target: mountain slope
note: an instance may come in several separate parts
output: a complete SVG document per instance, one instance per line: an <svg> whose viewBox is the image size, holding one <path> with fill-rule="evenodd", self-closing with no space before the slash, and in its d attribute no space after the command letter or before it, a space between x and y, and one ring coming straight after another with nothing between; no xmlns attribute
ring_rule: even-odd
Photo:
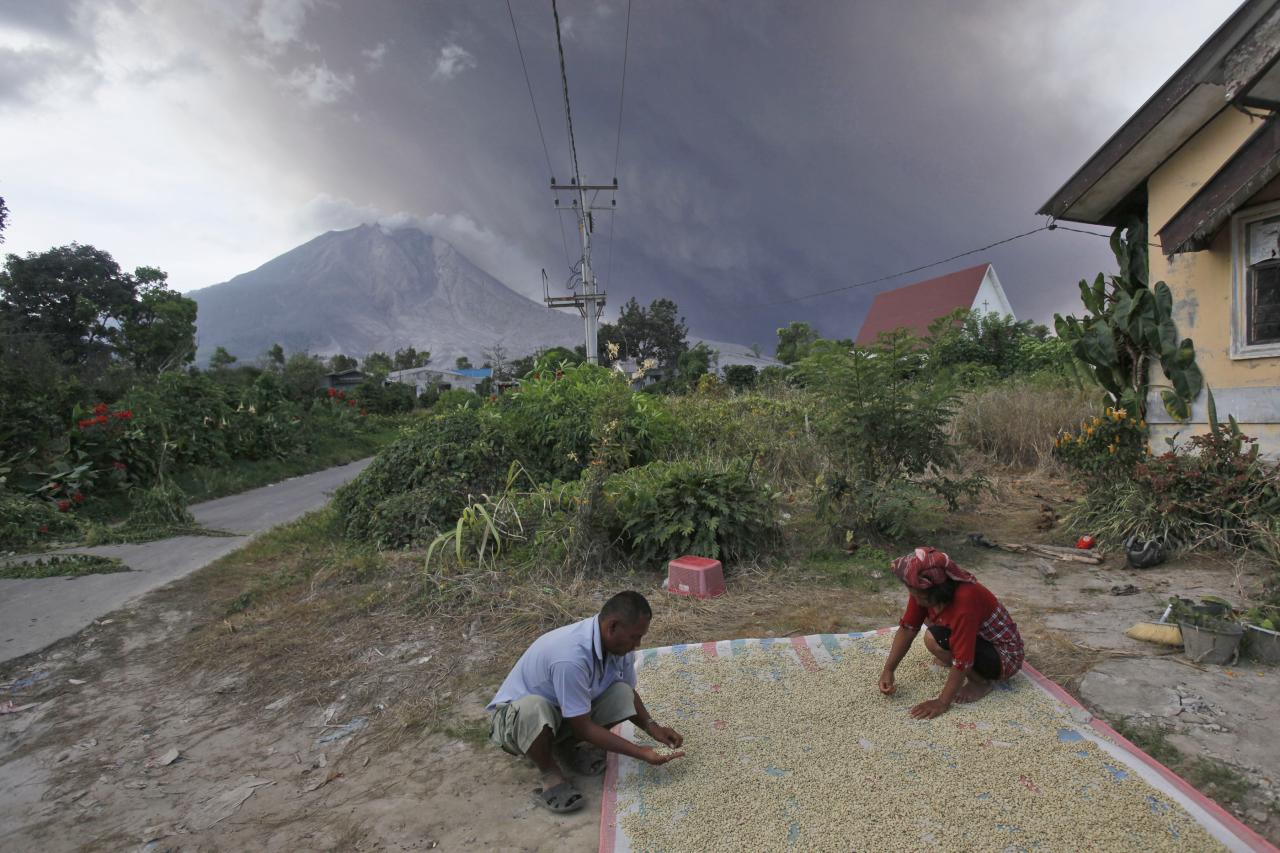
<svg viewBox="0 0 1280 853"><path fill-rule="evenodd" d="M322 355L341 353L358 357L377 350L389 353L407 346L432 352L434 364L450 364L457 355L466 355L478 364L484 349L500 342L510 356L521 356L542 347L575 345L581 338L581 321L576 316L553 311L516 293L480 269L445 241L410 227L392 231L367 225L343 231L329 232L227 282L187 293L198 302L198 361L203 364L219 345L243 360L252 360L279 342L287 352L305 351Z"/></svg>

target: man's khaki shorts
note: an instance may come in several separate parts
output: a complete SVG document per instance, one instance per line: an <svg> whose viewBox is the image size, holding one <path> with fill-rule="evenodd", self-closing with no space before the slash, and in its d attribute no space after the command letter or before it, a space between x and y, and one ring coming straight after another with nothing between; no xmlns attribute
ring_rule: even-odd
<svg viewBox="0 0 1280 853"><path fill-rule="evenodd" d="M551 728L555 742L567 741L573 734L572 727L564 722L560 708L548 700L538 695L529 695L499 706L493 711L491 720L490 741L512 755L524 755L544 728ZM603 727L609 728L635 715L635 692L627 683L618 681L592 702L590 714L592 721Z"/></svg>

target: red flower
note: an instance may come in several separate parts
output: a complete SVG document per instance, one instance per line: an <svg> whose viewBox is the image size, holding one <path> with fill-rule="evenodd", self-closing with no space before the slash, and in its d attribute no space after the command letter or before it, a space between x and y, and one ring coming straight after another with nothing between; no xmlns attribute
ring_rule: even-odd
<svg viewBox="0 0 1280 853"><path fill-rule="evenodd" d="M333 388L328 388L327 393L328 397L332 398L338 395L337 390Z"/></svg>
<svg viewBox="0 0 1280 853"><path fill-rule="evenodd" d="M77 491L72 496L72 500L77 503L84 503L85 497L81 492Z"/></svg>
<svg viewBox="0 0 1280 853"><path fill-rule="evenodd" d="M46 525L41 525L38 529L38 533L45 534L49 533L49 527Z"/></svg>
<svg viewBox="0 0 1280 853"><path fill-rule="evenodd" d="M345 399L347 397L346 396L345 392L341 390L337 392L337 397L341 399Z"/></svg>
<svg viewBox="0 0 1280 853"><path fill-rule="evenodd" d="M78 421L78 426L82 430L94 425L96 421L92 417L87 419L82 419Z"/></svg>
<svg viewBox="0 0 1280 853"><path fill-rule="evenodd" d="M123 410L115 413L115 418L123 420L130 420L133 416L133 412L130 410Z"/></svg>
<svg viewBox="0 0 1280 853"><path fill-rule="evenodd" d="M108 405L104 403L99 403L94 406L92 411L96 415L101 415L107 413L109 409Z"/></svg>
<svg viewBox="0 0 1280 853"><path fill-rule="evenodd" d="M118 461L113 462L113 467L119 471L123 471L127 470L127 466L125 463Z"/></svg>
<svg viewBox="0 0 1280 853"><path fill-rule="evenodd" d="M92 424L98 425L105 424L109 422L109 417L106 415L99 415L92 419Z"/></svg>
<svg viewBox="0 0 1280 853"><path fill-rule="evenodd" d="M71 502L67 500L61 500L57 502L57 507L59 512L67 512L71 507Z"/></svg>
<svg viewBox="0 0 1280 853"><path fill-rule="evenodd" d="M351 400L347 400L347 406L349 407L353 407L356 405L356 401L353 399L349 399Z"/></svg>

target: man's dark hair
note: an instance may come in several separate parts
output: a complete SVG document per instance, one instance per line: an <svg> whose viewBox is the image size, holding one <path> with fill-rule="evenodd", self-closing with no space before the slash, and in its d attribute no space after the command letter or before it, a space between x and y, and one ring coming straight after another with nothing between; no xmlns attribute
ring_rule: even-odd
<svg viewBox="0 0 1280 853"><path fill-rule="evenodd" d="M631 625L643 618L651 618L652 610L647 600L640 593L628 590L617 593L605 603L600 612L601 620L614 617L624 624Z"/></svg>
<svg viewBox="0 0 1280 853"><path fill-rule="evenodd" d="M959 582L948 577L941 583L921 591L931 607L940 608L950 604L954 597Z"/></svg>

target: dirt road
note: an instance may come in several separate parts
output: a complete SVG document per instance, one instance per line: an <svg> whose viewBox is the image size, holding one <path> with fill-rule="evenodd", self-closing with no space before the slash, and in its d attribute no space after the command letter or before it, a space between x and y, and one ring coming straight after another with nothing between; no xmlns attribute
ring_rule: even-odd
<svg viewBox="0 0 1280 853"><path fill-rule="evenodd" d="M0 663L43 648L74 633L147 592L186 575L243 546L255 534L298 517L327 503L331 493L366 467L372 459L366 459L190 507L198 523L209 529L236 534L232 536L186 536L139 544L105 546L72 550L120 558L132 571L70 578L0 579Z"/></svg>

